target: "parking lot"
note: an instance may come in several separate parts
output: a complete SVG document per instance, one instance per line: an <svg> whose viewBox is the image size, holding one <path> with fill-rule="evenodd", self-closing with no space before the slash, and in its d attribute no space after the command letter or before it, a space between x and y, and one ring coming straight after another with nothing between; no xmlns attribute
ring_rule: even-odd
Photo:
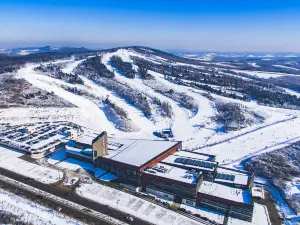
<svg viewBox="0 0 300 225"><path fill-rule="evenodd" d="M57 121L55 122L44 122L30 123L19 125L15 125L7 123L0 124L0 144L13 148L17 150L20 150L33 155L38 154L43 154L52 152L58 146L66 140L72 138L72 134L80 135L81 131L82 132L80 127L74 123L62 121Z"/></svg>

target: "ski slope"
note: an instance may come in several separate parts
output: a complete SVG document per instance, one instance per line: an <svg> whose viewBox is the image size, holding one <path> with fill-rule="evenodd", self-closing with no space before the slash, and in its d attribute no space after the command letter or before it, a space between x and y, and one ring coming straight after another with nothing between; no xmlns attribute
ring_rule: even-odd
<svg viewBox="0 0 300 225"><path fill-rule="evenodd" d="M110 58L115 55L121 57L124 62L133 62L130 58L130 52L121 49L116 52L105 54L102 59L102 63L106 65L109 70L115 73L115 79L122 83L126 84L135 89L147 95L159 98L163 101L167 101L172 107L174 114L170 126L176 139L180 139L185 141L193 137L196 132L197 128L194 126L206 123L211 119L208 118L214 116L214 111L211 106L211 103L205 98L200 95L188 91L186 87L179 86L172 83L163 79L163 75L156 73L152 71L147 71L152 75L159 81L171 88L175 90L180 92L184 92L190 96L191 96L197 101L199 109L195 116L191 116L190 112L182 107L178 105L178 103L171 99L161 94L156 92L152 89L143 83L143 82L140 78L130 79L127 78L115 70L109 63ZM166 125L165 128L169 128Z"/></svg>
<svg viewBox="0 0 300 225"><path fill-rule="evenodd" d="M133 63L131 56L139 57L157 63L165 63L166 59L156 56L146 56L132 50L120 49L114 52L104 53L102 56L102 62L109 70L114 72L116 81L125 84L151 98L157 98L170 104L174 115L170 118L164 117L155 110L155 105L151 105L154 110L152 117L147 117L138 109L116 93L104 87L98 85L84 77L80 77L84 81L84 85L76 85L67 83L61 80L55 79L36 72L32 69L37 65L30 64L18 71L17 77L25 79L35 86L49 92L53 91L57 95L74 104L77 108L73 109L69 109L74 115L73 121L77 121L79 124L99 131L106 130L108 134L125 137L129 137L155 139L153 132L167 128L171 128L174 135L174 139L183 141L183 148L189 150L203 152L217 155L217 159L224 164L234 163L245 158L266 151L270 151L297 141L299 137L295 129L299 124L299 119L300 113L294 110L278 109L259 105L255 102L245 102L224 97L212 94L215 99L225 102L229 102L241 104L265 117L264 123L253 125L238 131L233 131L226 133L221 133L217 131L220 125L217 124L213 118L217 115L214 102L203 96L204 91L198 90L193 88L175 84L164 78L164 75L149 70L148 73L152 75L157 81L169 88L192 97L197 103L198 111L194 114L175 101L147 86L139 76L133 79L129 79L110 65L110 58L115 55L120 57L125 62ZM139 131L130 133L119 130L115 126L114 121L109 121L102 109L102 102L107 96L113 102L126 111L132 123L139 127ZM68 73L72 73L82 60L77 61L73 58L66 60L57 61L53 63L64 63L65 66L62 71ZM79 96L62 88L63 85L70 87L75 87L97 97L97 99L92 99L85 96ZM133 69L138 68L134 64ZM295 119L289 120L294 117Z"/></svg>
<svg viewBox="0 0 300 225"><path fill-rule="evenodd" d="M211 147L205 147L199 150L196 150L196 152L203 152L215 155L217 155L217 160L223 165L237 163L242 160L246 158L251 157L257 154L282 148L287 146L295 142L300 141L300 135L297 128L300 124L300 118L296 118L290 120L265 127L246 134L229 140Z"/></svg>

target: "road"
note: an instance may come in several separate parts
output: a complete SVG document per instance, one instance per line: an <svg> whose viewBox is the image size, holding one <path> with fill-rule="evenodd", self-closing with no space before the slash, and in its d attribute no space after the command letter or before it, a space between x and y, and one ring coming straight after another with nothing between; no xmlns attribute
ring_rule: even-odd
<svg viewBox="0 0 300 225"><path fill-rule="evenodd" d="M102 224L106 225L117 224L112 222L104 220L101 215L97 217L96 213L89 213L92 212L87 209L83 210L84 208L79 206L79 207L72 204L66 204L62 201L57 200L59 199L47 197L29 189L33 189L30 185L26 189L26 185L14 184L18 182L8 182L6 176L3 180L1 174L0 182L0 188L16 194L32 201L48 207L52 209L57 210L64 214L68 216L89 224L98 224L100 220ZM122 222L118 223L121 224Z"/></svg>
<svg viewBox="0 0 300 225"><path fill-rule="evenodd" d="M11 171L0 168L0 174L4 176L25 184L48 193L54 195L58 197L72 202L87 208L106 215L121 221L128 223L128 222L125 218L127 214L117 210L105 205L91 201L87 199L77 195L71 191L62 189L55 185L49 185L41 183L32 179L29 179L19 174L17 174ZM134 221L129 224L135 225L144 225L151 224L141 219L134 217ZM7 184L2 182L2 185L9 185ZM76 211L81 214L84 212ZM102 222L102 220L100 224L106 224ZM14 186L15 188L19 188L15 185ZM31 193L25 192L29 195ZM57 206L60 205L56 202ZM32 192L31 195L35 195ZM69 210L75 210L74 208ZM92 219L91 215L89 219ZM105 223L110 225L111 223ZM63 206L66 207L66 205Z"/></svg>
<svg viewBox="0 0 300 225"><path fill-rule="evenodd" d="M264 183L255 181L254 184L259 185L264 187L264 189L268 191L271 195L274 200L279 207L282 214L284 220L284 224L290 224L288 223L294 220L294 221L298 221L299 219L294 211L290 208L282 197L280 193L276 188L271 185Z"/></svg>

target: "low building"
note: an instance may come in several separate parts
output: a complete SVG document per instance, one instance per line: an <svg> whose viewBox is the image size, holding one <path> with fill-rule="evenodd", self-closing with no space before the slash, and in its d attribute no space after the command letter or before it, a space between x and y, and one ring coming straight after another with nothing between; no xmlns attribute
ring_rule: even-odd
<svg viewBox="0 0 300 225"><path fill-rule="evenodd" d="M182 145L181 142L174 141L154 140L132 139L127 139L108 137L105 131L98 135L94 134L84 135L76 140L70 141L68 145L79 150L75 151L71 151L67 150L69 157L73 157L77 159L81 158L82 160L86 160L86 155L82 154L84 149L91 149L92 153L92 161L95 166L103 169L116 175L119 182L139 187L141 186L142 171L158 163L162 160L171 155L177 151L181 150Z"/></svg>
<svg viewBox="0 0 300 225"><path fill-rule="evenodd" d="M154 166L145 170L142 176L142 190L147 192L167 199L173 201L180 203L189 204L195 206L196 202L197 192L203 180L201 172L193 171L167 165L162 163L159 163Z"/></svg>
<svg viewBox="0 0 300 225"><path fill-rule="evenodd" d="M142 190L150 194L176 202L195 206L199 206L226 214L226 215L248 221L252 221L253 209L253 203L251 189L253 181L253 174L228 168L219 167L214 156L206 154L197 153L181 150L182 146L182 142L172 141L129 139L107 137L106 131L99 135L95 134L85 135L73 141L66 148L67 155L71 157L83 160L93 162L95 166L104 170L117 177L116 182L135 187L142 187Z"/></svg>
<svg viewBox="0 0 300 225"><path fill-rule="evenodd" d="M96 166L115 174L118 176L120 182L136 186L141 186L141 181L142 171L158 163L162 160L171 155L177 151L181 149L181 142L171 141L144 140L112 138L108 138L107 151L108 154L99 156L95 159Z"/></svg>
<svg viewBox="0 0 300 225"><path fill-rule="evenodd" d="M161 162L169 165L178 167L183 169L194 170L202 173L203 174L203 178L204 180L213 181L213 180L215 176L218 164L217 162L212 162L208 160L211 158L209 155L197 154L192 152L184 151L179 151L172 155L171 155L163 160Z"/></svg>
<svg viewBox="0 0 300 225"><path fill-rule="evenodd" d="M252 188L254 180L254 174L252 173L247 172L229 168L222 167L218 167L216 175L214 179L214 182L234 187L243 189L247 189Z"/></svg>
<svg viewBox="0 0 300 225"><path fill-rule="evenodd" d="M253 211L254 206L252 196L250 189L244 190L246 189L241 189L232 187L214 182L204 181L203 182L199 189L197 196L197 205L206 208L219 212L226 214L226 215L234 217L239 219L248 221L252 221Z"/></svg>
<svg viewBox="0 0 300 225"><path fill-rule="evenodd" d="M87 162L92 163L93 163L92 153L92 149L85 149L77 148L73 146L72 147L70 143L65 146L66 157L67 156L69 158L73 158L78 160Z"/></svg>
<svg viewBox="0 0 300 225"><path fill-rule="evenodd" d="M68 130L65 132L67 137L70 139L76 139L83 135L83 133L84 133L82 129L72 129Z"/></svg>
<svg viewBox="0 0 300 225"><path fill-rule="evenodd" d="M70 140L68 144L79 149L91 149L92 147L92 141L98 136L97 135L92 135L94 134L90 135L84 135L74 140Z"/></svg>

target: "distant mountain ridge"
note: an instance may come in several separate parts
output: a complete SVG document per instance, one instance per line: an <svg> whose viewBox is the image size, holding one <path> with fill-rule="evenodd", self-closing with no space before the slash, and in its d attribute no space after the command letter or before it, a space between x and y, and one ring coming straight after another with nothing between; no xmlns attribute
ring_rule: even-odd
<svg viewBox="0 0 300 225"><path fill-rule="evenodd" d="M33 47L15 48L1 48L0 50L0 54L5 55L27 55L39 53L58 52L80 52L89 51L89 49L82 47L62 47L60 48L52 46L44 46L42 47Z"/></svg>
<svg viewBox="0 0 300 225"><path fill-rule="evenodd" d="M168 51L171 53L178 56L185 58L198 60L203 61L207 61L218 60L222 61L235 60L240 60L263 59L265 60L274 59L299 58L300 57L300 53L288 52L280 52L276 53L264 52L212 52L190 51L183 51L177 50L175 51Z"/></svg>

